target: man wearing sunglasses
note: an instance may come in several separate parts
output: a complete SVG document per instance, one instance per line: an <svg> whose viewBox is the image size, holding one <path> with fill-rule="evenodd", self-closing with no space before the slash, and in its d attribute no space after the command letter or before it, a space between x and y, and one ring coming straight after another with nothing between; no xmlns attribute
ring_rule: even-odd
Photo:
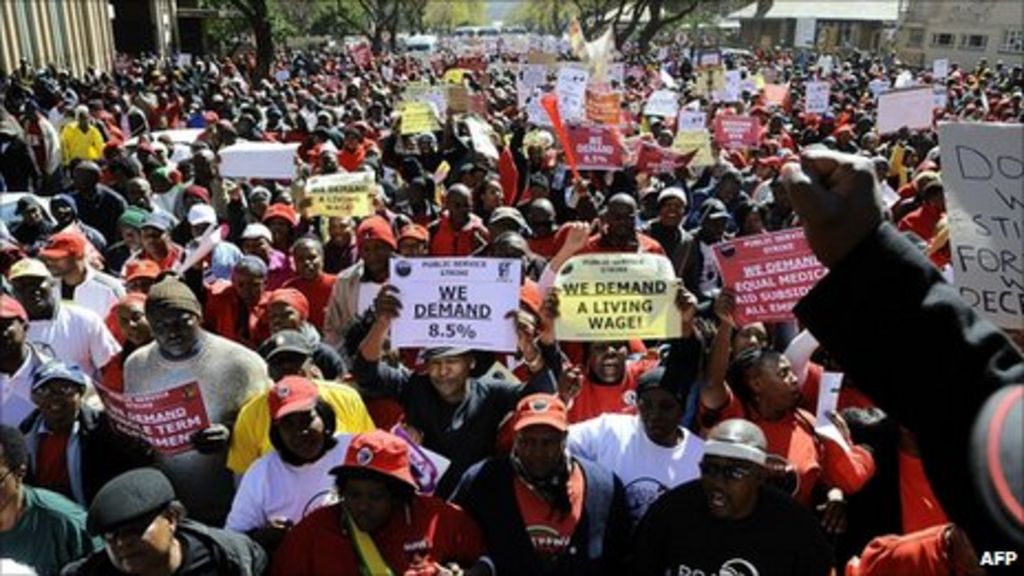
<svg viewBox="0 0 1024 576"><path fill-rule="evenodd" d="M668 492L651 506L636 532L633 575L682 574L785 574L793 576L825 576L832 571L833 559L830 547L812 513L765 482L767 457L765 436L755 424L742 419L729 419L712 428L704 445L700 479L680 486Z"/></svg>

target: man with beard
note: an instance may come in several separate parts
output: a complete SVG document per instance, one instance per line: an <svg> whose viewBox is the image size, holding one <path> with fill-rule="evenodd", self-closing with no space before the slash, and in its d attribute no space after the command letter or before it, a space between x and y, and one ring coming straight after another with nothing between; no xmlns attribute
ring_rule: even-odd
<svg viewBox="0 0 1024 576"><path fill-rule="evenodd" d="M832 572L833 557L829 544L811 512L765 483L767 454L767 441L757 426L745 420L725 420L711 430L704 446L704 455L700 465L701 478L672 489L653 504L637 529L631 574L650 576L677 573L734 574L748 576L779 574L795 576L824 576Z"/></svg>
<svg viewBox="0 0 1024 576"><path fill-rule="evenodd" d="M522 399L517 406L513 428L515 435L511 456L489 459L472 467L465 474L452 500L466 509L483 529L491 559L498 574L573 575L622 573L628 527L622 484L612 473L598 464L568 456L566 449L568 423L565 406L557 397L545 394L533 394Z"/></svg>

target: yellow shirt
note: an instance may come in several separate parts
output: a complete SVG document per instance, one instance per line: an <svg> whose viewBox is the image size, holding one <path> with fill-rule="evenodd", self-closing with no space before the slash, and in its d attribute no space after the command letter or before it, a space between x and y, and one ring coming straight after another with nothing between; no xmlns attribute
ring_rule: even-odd
<svg viewBox="0 0 1024 576"><path fill-rule="evenodd" d="M102 157L104 142L102 135L98 128L91 124L86 132L82 132L76 121L70 121L63 129L60 137L64 163L66 165L75 159L96 161Z"/></svg>
<svg viewBox="0 0 1024 576"><path fill-rule="evenodd" d="M227 466L236 474L242 475L255 460L274 449L270 442L269 431L271 422L269 413L268 392L264 392L249 400L241 409L235 423L227 458ZM358 392L353 388L344 384L319 380L313 380L317 385L320 399L332 407L336 416L336 433L347 433L351 434L372 431L375 427Z"/></svg>

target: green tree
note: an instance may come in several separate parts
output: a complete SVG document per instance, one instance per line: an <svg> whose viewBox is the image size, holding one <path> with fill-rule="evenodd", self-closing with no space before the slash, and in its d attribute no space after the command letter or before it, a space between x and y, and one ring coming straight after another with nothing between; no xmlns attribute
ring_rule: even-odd
<svg viewBox="0 0 1024 576"><path fill-rule="evenodd" d="M507 16L508 24L521 25L537 32L559 35L565 31L572 17L578 13L576 6L563 0L530 0L519 3Z"/></svg>
<svg viewBox="0 0 1024 576"><path fill-rule="evenodd" d="M481 0L427 0L423 18L423 27L435 31L450 31L461 26L475 26L487 24L485 1Z"/></svg>

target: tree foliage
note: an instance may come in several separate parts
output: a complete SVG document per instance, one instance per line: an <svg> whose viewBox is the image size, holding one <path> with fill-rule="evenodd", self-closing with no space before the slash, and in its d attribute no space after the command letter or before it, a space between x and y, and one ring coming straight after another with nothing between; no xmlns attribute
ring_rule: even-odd
<svg viewBox="0 0 1024 576"><path fill-rule="evenodd" d="M718 5L716 0L530 0L520 5L513 13L515 22L530 26L537 30L560 34L564 32L571 17L578 16L585 36L594 37L609 27L614 27L617 45L636 35L635 40L641 44L650 43L660 32L680 26L698 7Z"/></svg>
<svg viewBox="0 0 1024 576"><path fill-rule="evenodd" d="M425 12L423 18L423 24L427 30L442 32L449 31L461 26L479 26L487 23L486 6L484 0L428 0L425 4Z"/></svg>

